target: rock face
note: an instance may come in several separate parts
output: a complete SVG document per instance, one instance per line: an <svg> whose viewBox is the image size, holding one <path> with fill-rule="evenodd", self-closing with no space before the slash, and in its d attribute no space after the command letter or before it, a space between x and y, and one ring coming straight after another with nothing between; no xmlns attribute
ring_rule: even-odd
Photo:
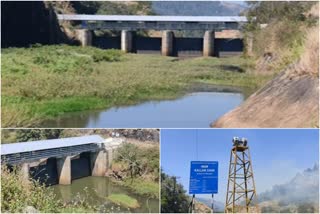
<svg viewBox="0 0 320 214"><path fill-rule="evenodd" d="M261 89L249 97L241 106L226 114L212 124L212 127L294 127L315 127L318 123L318 117L319 105L318 101L319 95L319 85L317 77L308 75L296 76L290 76L287 71L284 71L274 79Z"/></svg>
<svg viewBox="0 0 320 214"><path fill-rule="evenodd" d="M318 30L314 29L309 31L305 46L305 51L299 61L289 66L272 80L259 90L248 98L241 106L226 114L210 125L213 127L230 127L234 128L241 127L271 127L275 128L280 127L293 127L297 128L304 127L314 127L319 125L319 77L318 73L319 67L318 61L319 57L318 50L319 50L318 35Z"/></svg>

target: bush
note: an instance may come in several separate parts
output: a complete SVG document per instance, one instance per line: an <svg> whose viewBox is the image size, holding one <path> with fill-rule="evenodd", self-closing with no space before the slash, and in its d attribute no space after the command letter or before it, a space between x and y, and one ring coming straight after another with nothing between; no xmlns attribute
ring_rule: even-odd
<svg viewBox="0 0 320 214"><path fill-rule="evenodd" d="M1 211L4 212L16 213L19 212L21 213L27 206L31 206L38 210L42 212L58 212L60 203L61 201L55 200L55 196L53 192L48 189L43 185L35 181L31 181L27 182L23 179L19 171L15 168L13 172L11 172L4 166L2 166L1 183Z"/></svg>
<svg viewBox="0 0 320 214"><path fill-rule="evenodd" d="M141 148L133 144L129 143L125 143L123 146L118 149L118 152L116 157L116 161L125 163L127 166L127 175L132 179L138 176L144 175L144 177L153 181L158 181L159 177L159 149L151 148Z"/></svg>
<svg viewBox="0 0 320 214"><path fill-rule="evenodd" d="M99 62L103 61L110 62L120 61L122 53L120 51L116 50L109 50L105 51L96 51L93 55L92 57L94 62Z"/></svg>
<svg viewBox="0 0 320 214"><path fill-rule="evenodd" d="M1 174L1 212L6 213L19 213L24 212L25 208L30 206L41 212L52 213L63 212L61 213L70 212L80 212L91 213L97 211L97 207L90 205L87 201L89 197L88 193L86 191L86 196L82 198L78 195L72 201L67 204L63 204L62 201L58 200L52 189L49 188L37 181L30 179L27 181L24 180L20 170L17 168L13 168L13 172L6 167L2 165Z"/></svg>

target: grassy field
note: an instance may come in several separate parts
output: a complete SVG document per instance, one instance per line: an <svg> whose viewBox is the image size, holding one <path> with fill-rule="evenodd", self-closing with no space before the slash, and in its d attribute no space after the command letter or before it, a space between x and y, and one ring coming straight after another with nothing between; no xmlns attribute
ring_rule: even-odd
<svg viewBox="0 0 320 214"><path fill-rule="evenodd" d="M192 82L204 82L212 84L257 88L268 80L270 76L261 76L249 71L254 64L247 59L239 57L225 58L206 58L202 57L180 60L176 58L151 55L123 54L116 50L102 50L91 47L86 48L62 45L57 46L39 46L28 48L11 48L2 50L2 127L34 126L44 119L51 118L69 112L107 108L114 106L131 104L147 100L168 99L178 97Z"/></svg>

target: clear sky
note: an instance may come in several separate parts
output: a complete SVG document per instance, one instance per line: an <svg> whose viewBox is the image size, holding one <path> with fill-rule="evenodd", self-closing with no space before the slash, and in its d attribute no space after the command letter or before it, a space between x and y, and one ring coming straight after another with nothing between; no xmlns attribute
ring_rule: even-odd
<svg viewBox="0 0 320 214"><path fill-rule="evenodd" d="M319 161L319 131L316 129L197 129L161 129L161 166L166 174L178 176L178 180L185 188L188 192L190 167L190 161L219 161L219 193L214 197L219 201L224 202L225 198L229 163L232 140L234 136L247 138L252 160L253 169L256 185L257 193L263 192L269 189L275 184L282 184L287 182L299 172L312 167ZM212 197L209 195L198 195L197 197Z"/></svg>

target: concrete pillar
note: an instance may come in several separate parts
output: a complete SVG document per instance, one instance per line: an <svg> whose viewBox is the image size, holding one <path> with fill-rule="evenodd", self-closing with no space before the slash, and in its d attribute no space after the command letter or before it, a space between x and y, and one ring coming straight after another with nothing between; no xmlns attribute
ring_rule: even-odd
<svg viewBox="0 0 320 214"><path fill-rule="evenodd" d="M111 168L112 167L113 155L113 150L114 149L110 148L107 150L108 156L108 168Z"/></svg>
<svg viewBox="0 0 320 214"><path fill-rule="evenodd" d="M92 32L91 30L83 29L79 29L81 30L77 30L78 38L81 44L81 46L85 47L86 46L91 46L92 44Z"/></svg>
<svg viewBox="0 0 320 214"><path fill-rule="evenodd" d="M91 153L90 161L91 163L92 176L105 176L106 173L108 168L107 159L107 155L106 151L102 150L100 151Z"/></svg>
<svg viewBox="0 0 320 214"><path fill-rule="evenodd" d="M162 34L162 39L161 50L161 54L164 56L173 56L174 54L174 35L172 31L163 31Z"/></svg>
<svg viewBox="0 0 320 214"><path fill-rule="evenodd" d="M30 168L29 163L23 163L21 166L21 175L24 181L27 181L25 182L29 181L30 175Z"/></svg>
<svg viewBox="0 0 320 214"><path fill-rule="evenodd" d="M203 56L209 57L210 56L214 56L214 47L215 33L216 32L212 31L207 30L204 35L203 42Z"/></svg>
<svg viewBox="0 0 320 214"><path fill-rule="evenodd" d="M249 56L253 56L253 36L250 34L246 36L245 39L246 39L245 43L245 47L246 55Z"/></svg>
<svg viewBox="0 0 320 214"><path fill-rule="evenodd" d="M61 158L59 158L57 160L57 170L58 174L59 184L66 185L72 184L71 183L71 157L69 156Z"/></svg>
<svg viewBox="0 0 320 214"><path fill-rule="evenodd" d="M133 37L132 32L126 30L122 30L121 33L121 50L126 53L133 52L133 47L132 43L133 41Z"/></svg>

